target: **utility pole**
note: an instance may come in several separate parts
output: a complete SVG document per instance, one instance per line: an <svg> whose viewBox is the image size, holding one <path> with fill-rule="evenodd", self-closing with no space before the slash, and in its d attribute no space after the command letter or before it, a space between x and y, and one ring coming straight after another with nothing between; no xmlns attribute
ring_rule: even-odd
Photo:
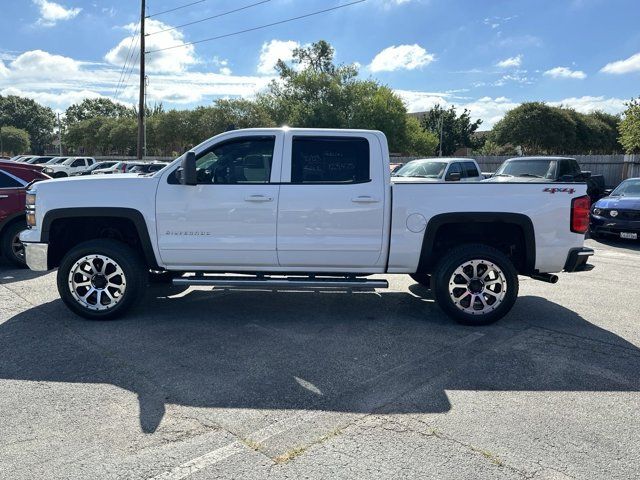
<svg viewBox="0 0 640 480"><path fill-rule="evenodd" d="M139 90L138 123L137 159L142 159L144 155L145 133L145 79L145 0L141 0L140 31L140 67Z"/></svg>
<svg viewBox="0 0 640 480"><path fill-rule="evenodd" d="M58 125L58 131L59 151L59 156L63 156L62 149L61 128L61 126L60 114L58 111L57 115Z"/></svg>
<svg viewBox="0 0 640 480"><path fill-rule="evenodd" d="M443 130L443 117L441 114L440 119L440 132L439 151L439 157L442 157L442 150Z"/></svg>
<svg viewBox="0 0 640 480"><path fill-rule="evenodd" d="M147 123L145 120L144 125L144 147L143 151L144 157L147 157ZM147 102L147 94L149 82L149 77L145 75L145 92L144 99L145 112L146 114Z"/></svg>

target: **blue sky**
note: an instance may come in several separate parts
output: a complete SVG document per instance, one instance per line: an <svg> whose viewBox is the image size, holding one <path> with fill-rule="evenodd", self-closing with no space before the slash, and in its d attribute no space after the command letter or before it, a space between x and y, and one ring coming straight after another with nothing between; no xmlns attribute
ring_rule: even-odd
<svg viewBox="0 0 640 480"><path fill-rule="evenodd" d="M620 112L629 98L640 95L640 0L539 0L535 1L473 0L367 0L359 4L306 19L227 38L148 55L149 102L162 101L167 108L190 108L211 103L215 98L256 95L273 77L273 65L278 57L287 59L294 48L323 38L335 46L337 62L359 64L361 78L374 78L398 91L411 111L422 111L437 103L469 108L474 117L484 119L484 128L490 127L509 109L524 101L538 100L571 106L583 112L598 109L613 113ZM118 88L124 63L138 25L137 0L2 0L2 30L0 41L0 93L29 96L60 111L85 97L107 96L126 103L136 102L136 68L122 88ZM246 29L346 3L353 0L271 0L240 12L147 37L148 49L157 49ZM150 18L147 29L151 33L252 4L259 0L206 0L190 7ZM147 0L150 15L194 0Z"/></svg>

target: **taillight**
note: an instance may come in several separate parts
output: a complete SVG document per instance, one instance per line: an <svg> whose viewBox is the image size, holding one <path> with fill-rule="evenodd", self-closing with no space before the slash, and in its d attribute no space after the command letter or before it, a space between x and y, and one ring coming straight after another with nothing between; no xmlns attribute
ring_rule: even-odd
<svg viewBox="0 0 640 480"><path fill-rule="evenodd" d="M572 199L571 208L571 219L570 226L572 232L583 234L588 230L589 224L590 200L589 196L583 196Z"/></svg>

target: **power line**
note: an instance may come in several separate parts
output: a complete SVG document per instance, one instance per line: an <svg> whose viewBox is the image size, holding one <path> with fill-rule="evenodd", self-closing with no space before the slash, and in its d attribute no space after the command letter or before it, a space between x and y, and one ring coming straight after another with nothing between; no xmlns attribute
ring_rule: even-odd
<svg viewBox="0 0 640 480"><path fill-rule="evenodd" d="M207 1L208 0L199 0L180 6L167 10L155 13L156 14L149 15L145 18L149 18L172 12L181 9Z"/></svg>
<svg viewBox="0 0 640 480"><path fill-rule="evenodd" d="M330 8L317 11L302 15L279 21L243 30L195 41L173 46L152 50L145 52L148 54L159 52L172 49L179 48L206 42L237 35L270 27L317 15L347 7L367 1L368 0L358 0L346 4L340 5Z"/></svg>
<svg viewBox="0 0 640 480"><path fill-rule="evenodd" d="M122 67L118 82L116 87L114 96L117 98L119 89L122 85L129 60L133 55L133 46L134 42L137 38L139 30L139 26L134 32L131 39L123 67Z"/></svg>
<svg viewBox="0 0 640 480"><path fill-rule="evenodd" d="M202 22L216 18L222 17L230 14L244 10L266 3L270 2L272 0L264 0L245 6L228 11L208 17L176 26L157 31L147 34L149 36L164 32L170 31Z"/></svg>

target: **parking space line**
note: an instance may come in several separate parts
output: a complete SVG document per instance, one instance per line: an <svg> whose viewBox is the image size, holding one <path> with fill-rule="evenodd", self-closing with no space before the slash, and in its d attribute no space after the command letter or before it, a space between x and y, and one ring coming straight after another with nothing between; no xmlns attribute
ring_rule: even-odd
<svg viewBox="0 0 640 480"><path fill-rule="evenodd" d="M169 471L153 477L149 480L180 480L198 472L230 457L244 451L249 451L249 448L240 441L235 441L225 446L217 449L195 458L176 467Z"/></svg>

